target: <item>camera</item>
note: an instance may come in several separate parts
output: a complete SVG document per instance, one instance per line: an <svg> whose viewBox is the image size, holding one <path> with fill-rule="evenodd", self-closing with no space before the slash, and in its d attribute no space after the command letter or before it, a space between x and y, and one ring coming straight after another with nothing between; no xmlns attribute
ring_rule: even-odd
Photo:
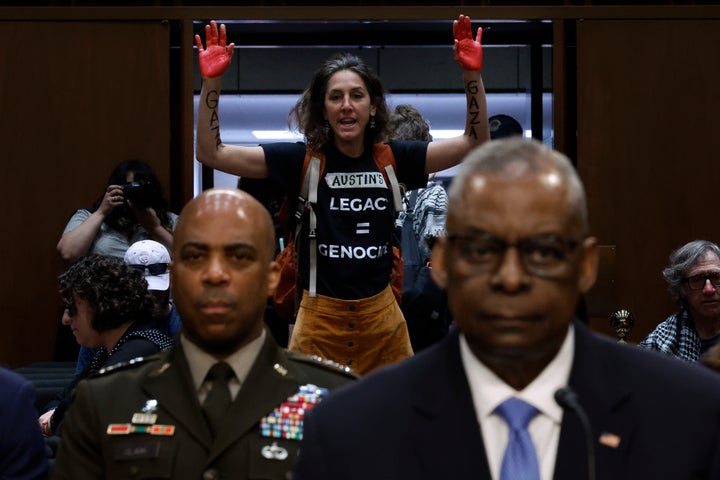
<svg viewBox="0 0 720 480"><path fill-rule="evenodd" d="M144 182L133 181L122 186L123 197L131 202L134 207L140 209L144 209L150 207L152 203L152 190L150 185Z"/></svg>

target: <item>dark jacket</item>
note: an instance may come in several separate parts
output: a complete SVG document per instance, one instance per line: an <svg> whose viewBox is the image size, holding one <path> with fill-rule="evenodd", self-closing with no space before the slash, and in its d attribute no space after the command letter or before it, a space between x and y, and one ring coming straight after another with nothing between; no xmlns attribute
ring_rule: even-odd
<svg viewBox="0 0 720 480"><path fill-rule="evenodd" d="M45 447L37 418L38 414L34 407L35 399L35 390L31 382L20 375L0 366L0 412L2 412L2 421L0 421L0 479L12 479L43 480L47 478L48 470L48 462Z"/></svg>
<svg viewBox="0 0 720 480"><path fill-rule="evenodd" d="M108 352L102 347L96 349L92 359L82 372L71 381L55 401L46 406L46 410L55 409L50 422L50 428L54 434L61 435L61 427L66 412L73 399L75 388L80 381L93 376L102 368L155 354L171 347L173 343L173 339L155 328L148 328L140 322L134 322L116 344L112 351Z"/></svg>
<svg viewBox="0 0 720 480"><path fill-rule="evenodd" d="M403 362L370 375L356 385L341 389L311 412L305 420L305 433L294 480L385 480L462 479L485 480L491 479L482 437L460 355L458 333L454 332L434 346ZM574 389L592 424L591 436L596 454L598 480L645 479L720 479L720 378L715 372L630 345L618 343L591 333L584 325L575 322L575 349L569 384ZM563 416L554 476L555 480L588 479L587 451L584 433L577 415L566 412Z"/></svg>

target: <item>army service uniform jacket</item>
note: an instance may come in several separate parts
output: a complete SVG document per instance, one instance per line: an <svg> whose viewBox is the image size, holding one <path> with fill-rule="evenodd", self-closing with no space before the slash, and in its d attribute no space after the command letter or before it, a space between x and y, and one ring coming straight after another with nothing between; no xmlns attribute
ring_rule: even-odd
<svg viewBox="0 0 720 480"><path fill-rule="evenodd" d="M260 421L298 392L301 386L310 385L330 389L349 382L357 377L341 368L281 349L269 333L257 358L227 414L227 420L214 442L201 408L180 342L171 350L154 356L137 366L122 369L80 383L66 418L62 439L54 468L54 479L92 480L103 479L288 479L297 453L299 440L262 436ZM141 425L134 422L148 405L157 407L148 413L156 415L151 425Z"/></svg>

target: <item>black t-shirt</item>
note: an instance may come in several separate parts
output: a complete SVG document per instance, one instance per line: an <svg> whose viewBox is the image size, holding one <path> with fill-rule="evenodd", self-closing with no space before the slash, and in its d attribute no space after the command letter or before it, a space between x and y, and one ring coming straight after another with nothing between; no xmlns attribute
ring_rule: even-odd
<svg viewBox="0 0 720 480"><path fill-rule="evenodd" d="M318 270L317 285L318 294L343 299L358 299L375 295L387 286L392 265L391 239L394 229L394 210L390 190L369 151L364 152L358 159L346 156L330 145L325 151L326 163L318 186L317 225ZM299 189L306 148L302 143L278 143L263 145L270 177L285 188L291 198L296 198ZM427 177L424 173L427 142L390 142L396 163L398 180L410 190L427 184ZM303 288L308 288L308 274L309 270L307 224L305 224L299 240L300 272ZM296 203L290 202L293 210Z"/></svg>

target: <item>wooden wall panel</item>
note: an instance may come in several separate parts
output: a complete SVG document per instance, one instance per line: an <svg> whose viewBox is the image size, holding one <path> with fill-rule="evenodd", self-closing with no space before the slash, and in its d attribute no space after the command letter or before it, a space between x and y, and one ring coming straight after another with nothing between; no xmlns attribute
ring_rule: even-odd
<svg viewBox="0 0 720 480"><path fill-rule="evenodd" d="M716 51L720 41L720 20L636 20L628 21L595 20L578 22L577 35L578 69L578 168L587 188L592 226L602 245L614 246L615 256L611 272L605 272L605 282L614 282L614 286L602 285L601 289L612 291L617 308L627 308L637 319L629 340L638 341L676 308L669 297L661 272L671 251L688 241L699 238L720 242L720 232L716 204L720 174L716 144L720 98L717 80L720 76L720 59ZM610 330L607 317L591 320L597 330Z"/></svg>
<svg viewBox="0 0 720 480"><path fill-rule="evenodd" d="M160 22L0 22L0 37L5 39L0 48L0 111L4 120L0 135L3 163L2 187L0 191L4 232L0 239L3 274L0 278L0 310L4 318L0 340L0 362L15 366L32 361L52 359L55 334L61 302L57 292L57 276L63 269L55 247L69 216L78 208L91 205L103 189L111 170L120 161L128 157L144 158L154 167L168 193L170 163L168 26Z"/></svg>

